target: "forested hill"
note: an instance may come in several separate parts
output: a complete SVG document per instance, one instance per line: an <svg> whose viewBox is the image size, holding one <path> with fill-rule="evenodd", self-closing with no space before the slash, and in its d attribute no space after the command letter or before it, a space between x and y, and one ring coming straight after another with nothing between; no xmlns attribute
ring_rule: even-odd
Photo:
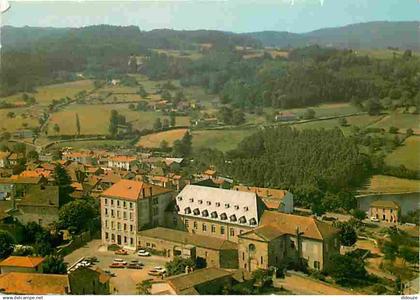
<svg viewBox="0 0 420 300"><path fill-rule="evenodd" d="M249 36L257 39L262 42L264 46L271 46L284 48L289 47L293 48L306 46L314 44L339 48L350 48L354 49L373 48L385 48L390 47L404 49L420 50L420 21L413 21L411 22L373 22L354 24L341 27L329 28L321 29L301 34L286 32L269 31L250 33Z"/></svg>

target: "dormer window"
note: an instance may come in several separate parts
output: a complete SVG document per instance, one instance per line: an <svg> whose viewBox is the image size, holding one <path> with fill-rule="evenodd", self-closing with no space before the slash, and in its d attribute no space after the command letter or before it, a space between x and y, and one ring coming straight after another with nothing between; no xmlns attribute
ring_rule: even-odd
<svg viewBox="0 0 420 300"><path fill-rule="evenodd" d="M207 210L203 210L202 212L202 216L204 217L208 217L209 215L208 211Z"/></svg>
<svg viewBox="0 0 420 300"><path fill-rule="evenodd" d="M225 205L225 208L229 208L230 206L227 202Z"/></svg>
<svg viewBox="0 0 420 300"><path fill-rule="evenodd" d="M246 205L244 208L244 211L248 211L249 209Z"/></svg>
<svg viewBox="0 0 420 300"><path fill-rule="evenodd" d="M251 218L249 221L250 225L256 225L257 223L255 218Z"/></svg>
<svg viewBox="0 0 420 300"><path fill-rule="evenodd" d="M187 214L191 214L191 209L192 208L188 207L184 209L184 213Z"/></svg>
<svg viewBox="0 0 420 300"><path fill-rule="evenodd" d="M193 211L194 216L195 215L199 215L200 214L200 210L197 208L196 207Z"/></svg>
<svg viewBox="0 0 420 300"><path fill-rule="evenodd" d="M229 217L229 218L231 222L236 222L237 221L236 214L235 216L234 214Z"/></svg>
<svg viewBox="0 0 420 300"><path fill-rule="evenodd" d="M236 205L234 206L235 210L239 210L239 205Z"/></svg>
<svg viewBox="0 0 420 300"><path fill-rule="evenodd" d="M203 200L198 200L198 204L202 204L203 202Z"/></svg>
<svg viewBox="0 0 420 300"><path fill-rule="evenodd" d="M182 197L178 197L178 201L182 201L183 200Z"/></svg>
<svg viewBox="0 0 420 300"><path fill-rule="evenodd" d="M175 209L178 213L180 210L180 209L178 205L175 205Z"/></svg>
<svg viewBox="0 0 420 300"><path fill-rule="evenodd" d="M215 211L214 210L211 214L211 218L217 218L218 216L217 212Z"/></svg>
<svg viewBox="0 0 420 300"><path fill-rule="evenodd" d="M217 202L215 203L216 207L220 207L220 202Z"/></svg>
<svg viewBox="0 0 420 300"><path fill-rule="evenodd" d="M191 197L189 200L190 203L193 203L194 201L193 197L192 199Z"/></svg>
<svg viewBox="0 0 420 300"><path fill-rule="evenodd" d="M239 221L241 224L245 224L246 222L246 218L243 216L239 218Z"/></svg>
<svg viewBox="0 0 420 300"><path fill-rule="evenodd" d="M207 201L206 203L207 205L211 205L211 201Z"/></svg>
<svg viewBox="0 0 420 300"><path fill-rule="evenodd" d="M226 213L222 213L220 216L220 219L223 220L227 220L227 216Z"/></svg>

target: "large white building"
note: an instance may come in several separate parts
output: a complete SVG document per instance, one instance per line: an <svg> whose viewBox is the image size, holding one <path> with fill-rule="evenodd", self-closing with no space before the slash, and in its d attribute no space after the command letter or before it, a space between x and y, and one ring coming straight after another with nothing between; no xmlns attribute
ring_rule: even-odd
<svg viewBox="0 0 420 300"><path fill-rule="evenodd" d="M113 168L121 169L129 171L135 165L137 161L137 158L133 156L126 156L122 155L120 156L116 156L109 158L108 163L108 167Z"/></svg>
<svg viewBox="0 0 420 300"><path fill-rule="evenodd" d="M234 241L237 241L237 236L258 226L260 219L265 207L260 198L254 193L223 189L194 185L188 185L177 195L176 200L178 214L182 220L187 231L199 234L212 236Z"/></svg>
<svg viewBox="0 0 420 300"><path fill-rule="evenodd" d="M165 210L173 199L173 195L171 190L161 187L137 181L127 180L123 179L113 185L102 193L101 198L101 213L102 241L104 245L117 244L129 249L135 249L137 246L137 232L143 229L157 226L161 226L165 224Z"/></svg>

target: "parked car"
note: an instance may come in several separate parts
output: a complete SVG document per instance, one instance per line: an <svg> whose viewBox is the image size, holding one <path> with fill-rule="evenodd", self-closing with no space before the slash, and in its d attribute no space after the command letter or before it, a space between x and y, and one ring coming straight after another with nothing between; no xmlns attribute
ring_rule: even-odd
<svg viewBox="0 0 420 300"><path fill-rule="evenodd" d="M120 249L114 252L116 255L128 255L128 251L124 249Z"/></svg>
<svg viewBox="0 0 420 300"><path fill-rule="evenodd" d="M117 275L109 270L105 270L104 272L109 275L109 276L114 277Z"/></svg>
<svg viewBox="0 0 420 300"><path fill-rule="evenodd" d="M132 269L142 269L142 266L138 263L134 263L130 262L127 266L127 268Z"/></svg>
<svg viewBox="0 0 420 300"><path fill-rule="evenodd" d="M379 219L375 217L371 217L370 220L373 222L380 222L380 220Z"/></svg>
<svg viewBox="0 0 420 300"><path fill-rule="evenodd" d="M114 262L108 266L111 268L125 268L125 264L121 263Z"/></svg>
<svg viewBox="0 0 420 300"><path fill-rule="evenodd" d="M120 263L124 265L128 264L127 263L126 261L120 258L115 258L113 261L113 263Z"/></svg>
<svg viewBox="0 0 420 300"><path fill-rule="evenodd" d="M162 274L163 273L156 270L153 269L149 271L148 274L148 275L155 276L161 276Z"/></svg>
<svg viewBox="0 0 420 300"><path fill-rule="evenodd" d="M166 273L166 269L164 267L160 266L155 266L154 269L155 270L161 273Z"/></svg>
<svg viewBox="0 0 420 300"><path fill-rule="evenodd" d="M147 251L142 249L141 249L137 252L138 256L144 256L142 257L151 256L151 254Z"/></svg>
<svg viewBox="0 0 420 300"><path fill-rule="evenodd" d="M88 261L93 264L94 263L98 262L99 261L97 257L93 256L89 257L86 257L85 260Z"/></svg>

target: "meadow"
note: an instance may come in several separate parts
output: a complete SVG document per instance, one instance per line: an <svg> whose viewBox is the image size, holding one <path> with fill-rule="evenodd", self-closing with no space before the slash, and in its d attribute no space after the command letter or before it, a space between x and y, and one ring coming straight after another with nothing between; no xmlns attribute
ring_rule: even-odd
<svg viewBox="0 0 420 300"><path fill-rule="evenodd" d="M188 130L189 129L172 129L174 130L169 130L155 133L146 135L141 137L138 142L137 146L145 148L159 148L162 141L165 140L168 144L168 146L172 146L175 141L181 139L185 134Z"/></svg>
<svg viewBox="0 0 420 300"><path fill-rule="evenodd" d="M393 112L388 115L384 117L379 121L373 125L371 126L374 127L388 129L392 126L400 129L405 130L409 128L413 129L416 133L420 133L420 115L414 114L403 114L395 112Z"/></svg>
<svg viewBox="0 0 420 300"><path fill-rule="evenodd" d="M394 193L415 192L420 192L420 180L401 179L396 177L381 175L375 175L371 177L371 178L364 188L359 191L360 194L367 193Z"/></svg>
<svg viewBox="0 0 420 300"><path fill-rule="evenodd" d="M38 119L41 115L41 114L38 110L30 108L15 108L11 109L0 109L0 130L2 131L13 132L17 130L23 129L25 128L24 124L26 123L26 128L31 128L39 126ZM8 117L7 114L12 111L16 116L13 118Z"/></svg>
<svg viewBox="0 0 420 300"><path fill-rule="evenodd" d="M420 136L411 136L405 140L403 145L399 147L386 157L385 160L386 163L393 166L398 166L403 165L409 169L420 171Z"/></svg>
<svg viewBox="0 0 420 300"><path fill-rule="evenodd" d="M94 89L93 80L79 80L77 81L73 81L51 85L41 86L37 88L35 93L28 93L28 95L35 97L38 104L42 106L47 106L51 103L53 99L59 100L59 99L67 97L73 98L77 94L82 91L89 91ZM22 93L19 93L2 99L6 101L12 103L19 102L23 101L22 97Z"/></svg>

